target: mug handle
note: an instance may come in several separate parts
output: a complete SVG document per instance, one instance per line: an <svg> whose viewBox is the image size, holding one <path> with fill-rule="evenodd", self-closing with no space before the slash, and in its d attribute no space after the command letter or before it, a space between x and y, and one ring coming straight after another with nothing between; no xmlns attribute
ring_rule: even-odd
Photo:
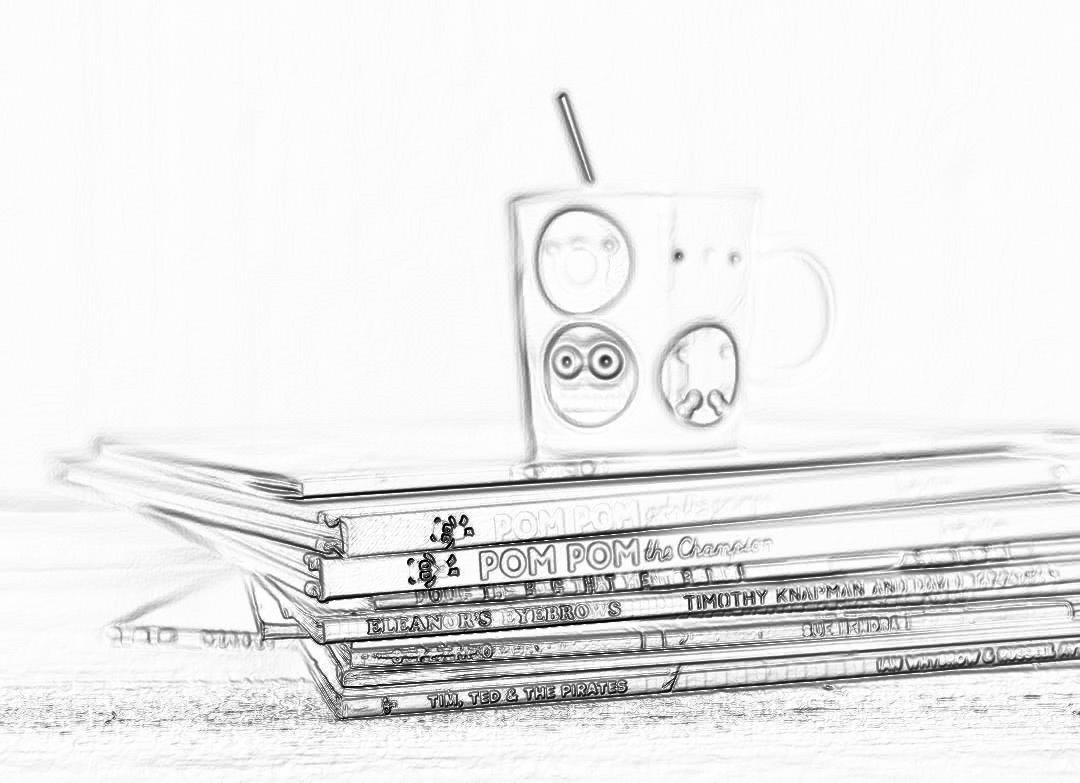
<svg viewBox="0 0 1080 783"><path fill-rule="evenodd" d="M812 348L794 361L784 362L777 364L747 367L747 374L753 381L775 379L791 380L795 376L815 364L821 357L832 333L835 319L835 300L832 279L823 263L813 254L801 248L784 248L758 253L754 263L773 263L782 259L794 259L804 264L813 274L816 279L823 317L820 330Z"/></svg>

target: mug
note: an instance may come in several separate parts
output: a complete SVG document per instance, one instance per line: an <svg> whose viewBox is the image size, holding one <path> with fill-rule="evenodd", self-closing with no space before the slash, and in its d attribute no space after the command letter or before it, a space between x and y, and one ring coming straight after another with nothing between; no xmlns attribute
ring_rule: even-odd
<svg viewBox="0 0 1080 783"><path fill-rule="evenodd" d="M759 193L747 190L697 195L667 195L574 190L516 197L510 201L519 348L523 377L523 403L531 460L546 461L704 452L737 447L737 424L745 404L747 377L754 376L762 383L781 382L783 375L804 366L826 343L832 321L832 286L824 266L806 250L759 253L755 240ZM810 350L783 368L766 368L755 356L751 332L754 321L753 268L774 259L797 260L812 272L822 316Z"/></svg>

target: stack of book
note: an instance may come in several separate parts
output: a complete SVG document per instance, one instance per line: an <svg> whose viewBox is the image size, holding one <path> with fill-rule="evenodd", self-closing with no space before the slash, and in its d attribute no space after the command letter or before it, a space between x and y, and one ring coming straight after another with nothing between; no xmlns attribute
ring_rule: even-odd
<svg viewBox="0 0 1080 783"><path fill-rule="evenodd" d="M182 444L100 443L93 456L66 464L66 478L199 541L248 571L274 638L299 636L316 684L338 717L368 717L682 693L756 685L1080 660L1080 628L1073 615L1080 592L1080 497L1070 493L1080 472L1075 436L1041 435L1021 438L965 437L886 447L845 444L829 450L740 452L706 470L633 470L617 464L541 468L496 461L462 466L324 462L310 471L263 451L244 456Z"/></svg>

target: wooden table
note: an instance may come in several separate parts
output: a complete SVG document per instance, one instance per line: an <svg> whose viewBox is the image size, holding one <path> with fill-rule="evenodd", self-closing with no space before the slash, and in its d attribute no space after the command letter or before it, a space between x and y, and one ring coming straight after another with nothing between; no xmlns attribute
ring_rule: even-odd
<svg viewBox="0 0 1080 783"><path fill-rule="evenodd" d="M207 571L207 555L144 522L104 510L39 503L11 504L0 512L0 625L3 629L0 675L0 765L12 779L49 775L117 780L170 777L296 779L459 781L586 778L596 780L823 779L842 775L858 779L1075 777L1080 771L1080 667L1031 668L752 689L711 694L357 722L334 722L307 677L297 651L286 644L265 652L112 648L101 627L147 597Z"/></svg>

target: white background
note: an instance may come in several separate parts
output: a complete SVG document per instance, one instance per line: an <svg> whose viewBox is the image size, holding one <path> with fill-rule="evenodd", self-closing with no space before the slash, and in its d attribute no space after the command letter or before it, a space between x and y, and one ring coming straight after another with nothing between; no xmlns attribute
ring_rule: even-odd
<svg viewBox="0 0 1080 783"><path fill-rule="evenodd" d="M551 99L558 87L572 92L600 180L607 187L691 190L743 184L764 190L763 232L810 246L829 264L835 280L840 318L828 363L802 384L773 394L772 406L936 418L1077 420L1077 294L1080 239L1080 12L1073 4L873 2L760 3L26 3L0 5L0 465L6 493L44 486L49 455L111 428L358 423L373 417L514 417L518 411L505 199L517 191L575 184L577 177Z"/></svg>

